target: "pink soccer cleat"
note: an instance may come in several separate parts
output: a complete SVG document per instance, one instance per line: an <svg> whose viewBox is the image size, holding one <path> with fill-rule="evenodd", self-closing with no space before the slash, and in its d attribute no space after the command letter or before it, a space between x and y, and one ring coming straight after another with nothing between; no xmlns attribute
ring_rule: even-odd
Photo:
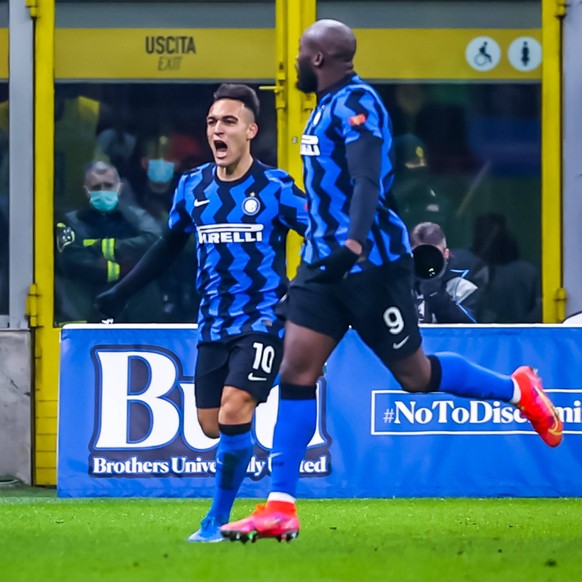
<svg viewBox="0 0 582 582"><path fill-rule="evenodd" d="M224 537L233 541L240 541L244 543L248 541L255 542L260 538L276 538L279 542L283 540L290 541L299 535L299 521L294 508L292 512L288 512L270 508L268 503L267 505L258 505L253 513L248 517L241 520L223 525L220 529L221 533Z"/></svg>
<svg viewBox="0 0 582 582"><path fill-rule="evenodd" d="M529 420L537 432L547 445L555 447L561 443L563 434L563 423L559 416L557 411L550 399L543 389L541 379L535 370L527 366L521 366L510 376L517 382L521 392L521 397L516 406L522 411L523 416Z"/></svg>

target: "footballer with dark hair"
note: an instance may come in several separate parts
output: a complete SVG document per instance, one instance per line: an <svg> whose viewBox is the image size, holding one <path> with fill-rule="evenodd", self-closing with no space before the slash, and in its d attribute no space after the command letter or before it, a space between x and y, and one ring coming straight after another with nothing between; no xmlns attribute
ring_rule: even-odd
<svg viewBox="0 0 582 582"><path fill-rule="evenodd" d="M208 437L219 438L216 460L215 491L212 504L199 529L188 538L192 542L219 542L224 539L219 528L229 520L231 510L252 454L251 426L255 408L267 399L277 375L282 356L283 322L275 308L287 290L286 261L286 237L290 228L303 236L307 226L306 199L288 173L265 165L251 156L251 143L258 132L259 101L253 89L245 85L225 84L218 87L206 118L207 137L214 159L182 175L175 191L167 232L159 239L130 273L117 285L97 298L98 307L105 316L114 317L120 312L129 297L163 272L177 257L192 234L196 237L197 263L196 287L201 299L198 316L199 339L195 372L195 394L198 418L203 431Z"/></svg>

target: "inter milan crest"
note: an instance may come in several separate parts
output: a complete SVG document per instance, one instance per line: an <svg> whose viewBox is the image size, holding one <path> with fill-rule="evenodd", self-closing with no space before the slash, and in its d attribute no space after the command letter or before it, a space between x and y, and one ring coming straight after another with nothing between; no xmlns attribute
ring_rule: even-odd
<svg viewBox="0 0 582 582"><path fill-rule="evenodd" d="M243 211L246 215L253 216L259 212L261 205L260 201L256 197L253 191L249 196L244 199L242 206Z"/></svg>

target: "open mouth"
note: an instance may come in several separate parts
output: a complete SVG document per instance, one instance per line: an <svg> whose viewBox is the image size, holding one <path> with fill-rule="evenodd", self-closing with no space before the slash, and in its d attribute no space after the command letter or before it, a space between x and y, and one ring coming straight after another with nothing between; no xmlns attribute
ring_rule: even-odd
<svg viewBox="0 0 582 582"><path fill-rule="evenodd" d="M228 150L228 146L227 145L224 141L220 140L214 140L214 148L217 154L225 155L226 154Z"/></svg>

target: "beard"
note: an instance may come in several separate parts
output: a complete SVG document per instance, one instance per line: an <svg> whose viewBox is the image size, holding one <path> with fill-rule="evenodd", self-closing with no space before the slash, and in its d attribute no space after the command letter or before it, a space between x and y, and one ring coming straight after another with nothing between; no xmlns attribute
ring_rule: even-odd
<svg viewBox="0 0 582 582"><path fill-rule="evenodd" d="M308 60L298 61L297 76L297 80L296 85L297 89L307 94L316 92L318 87L318 80L315 71Z"/></svg>

